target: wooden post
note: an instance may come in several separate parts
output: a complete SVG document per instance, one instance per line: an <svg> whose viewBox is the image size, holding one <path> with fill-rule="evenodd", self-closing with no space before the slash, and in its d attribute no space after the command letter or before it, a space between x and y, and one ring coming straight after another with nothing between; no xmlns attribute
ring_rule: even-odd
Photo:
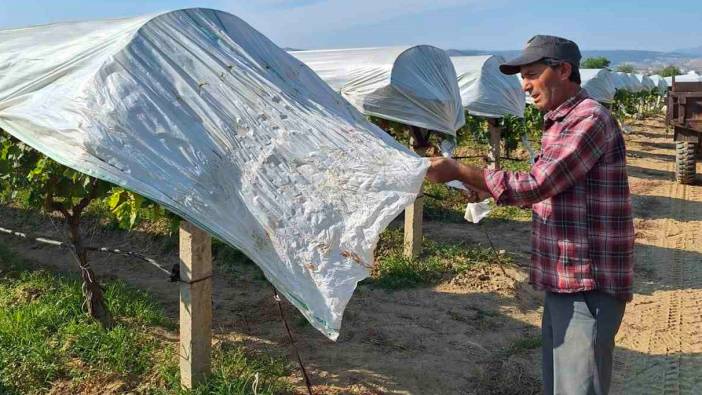
<svg viewBox="0 0 702 395"><path fill-rule="evenodd" d="M490 149L488 154L488 158L490 162L487 168L494 169L500 169L500 157L501 129L497 125L497 119L489 118L488 121L488 126L490 137L489 136Z"/></svg>
<svg viewBox="0 0 702 395"><path fill-rule="evenodd" d="M181 385L187 389L191 389L205 378L210 370L210 362L212 329L212 262L211 239L208 233L185 221L181 221L179 234L180 240L180 277L182 281L180 287L180 347L179 351L180 359Z"/></svg>
<svg viewBox="0 0 702 395"><path fill-rule="evenodd" d="M424 196L419 196L412 205L407 207L405 210L404 235L404 256L411 259L416 258L421 253L422 235L422 226L423 206Z"/></svg>

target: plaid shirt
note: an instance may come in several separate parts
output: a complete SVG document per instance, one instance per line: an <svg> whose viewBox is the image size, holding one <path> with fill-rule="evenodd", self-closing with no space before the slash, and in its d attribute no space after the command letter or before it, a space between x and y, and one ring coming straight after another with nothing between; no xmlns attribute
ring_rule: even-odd
<svg viewBox="0 0 702 395"><path fill-rule="evenodd" d="M529 172L510 172L498 170L484 170L484 178L489 190L499 205L531 206L533 211L532 236L532 265L530 271L530 283L536 288L553 292L568 293L598 289L627 301L632 299L634 232L630 194L626 169L626 153L622 133L607 110L581 90L578 94L544 116L544 131L541 150Z"/></svg>

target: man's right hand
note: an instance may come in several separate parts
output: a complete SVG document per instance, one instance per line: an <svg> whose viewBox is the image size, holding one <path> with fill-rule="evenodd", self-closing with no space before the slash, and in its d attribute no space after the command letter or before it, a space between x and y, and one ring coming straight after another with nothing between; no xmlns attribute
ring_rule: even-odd
<svg viewBox="0 0 702 395"><path fill-rule="evenodd" d="M451 158L435 157L429 159L431 163L426 175L426 179L435 183L444 183L455 180L461 181L468 189L476 191L477 197L467 196L468 200L479 199L476 201L481 201L491 196L484 182L481 169L468 165L462 164Z"/></svg>
<svg viewBox="0 0 702 395"><path fill-rule="evenodd" d="M430 181L436 183L443 183L458 179L459 173L459 164L456 160L449 158L437 157L429 158L430 162L430 166L425 177Z"/></svg>

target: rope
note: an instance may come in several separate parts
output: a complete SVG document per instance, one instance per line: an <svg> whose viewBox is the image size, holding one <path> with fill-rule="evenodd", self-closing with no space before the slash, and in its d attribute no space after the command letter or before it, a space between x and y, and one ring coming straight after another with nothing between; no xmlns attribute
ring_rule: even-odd
<svg viewBox="0 0 702 395"><path fill-rule="evenodd" d="M180 276L180 268L178 263L173 264L170 270L167 269L155 260L137 252L129 251L125 251L118 249L106 247L86 246L83 248L87 251L91 251L109 253L138 259L148 263L155 267L162 272L168 275L170 282L180 282L188 284L194 284L203 281L212 277L212 273L202 278L190 281L182 280ZM38 242L51 245L69 250L76 260L78 258L72 246L68 241L60 241L51 239L47 237L30 233L26 233L0 227L0 233L3 233ZM50 217L51 224L60 235L62 232ZM87 270L79 265L81 272Z"/></svg>
<svg viewBox="0 0 702 395"><path fill-rule="evenodd" d="M136 252L128 251L105 247L85 246L85 251L95 251L121 255L138 259L149 263L169 276L173 274L173 270L166 269L155 260ZM21 232L1 227L0 228L0 232L26 239L67 249L77 258L71 244L66 240L64 241L54 240L47 237L30 233ZM63 235L63 233L54 222L50 216L49 219L56 232Z"/></svg>
<svg viewBox="0 0 702 395"><path fill-rule="evenodd" d="M283 322L290 341L297 358L301 371L303 375L306 387L309 395L313 395L311 382L305 368L298 349L295 342L284 314L281 302L281 299L278 294L277 290L273 287L274 294L274 298L277 303L280 316Z"/></svg>
<svg viewBox="0 0 702 395"><path fill-rule="evenodd" d="M501 258L499 253L496 249L488 233L482 225L482 224L477 225L483 232L487 240L501 270L503 274L508 278L516 282L519 281L507 273L504 267L504 264Z"/></svg>
<svg viewBox="0 0 702 395"><path fill-rule="evenodd" d="M212 278L212 274L196 280L190 281L185 281L180 278L180 269L178 264L174 264L170 271L161 266L154 260L138 253L103 247L86 246L86 250L112 253L140 259L151 264L168 275L171 282L179 282L192 284ZM307 389L309 395L313 395L311 382L308 375L284 314L280 298L275 288L273 288L275 300L277 304L280 316L284 324L287 334L297 358ZM19 237L68 249L78 261L78 256L68 241L58 241L47 238L0 227L0 232ZM61 233L58 227L50 217L51 224L57 232ZM88 269L79 265L82 272Z"/></svg>

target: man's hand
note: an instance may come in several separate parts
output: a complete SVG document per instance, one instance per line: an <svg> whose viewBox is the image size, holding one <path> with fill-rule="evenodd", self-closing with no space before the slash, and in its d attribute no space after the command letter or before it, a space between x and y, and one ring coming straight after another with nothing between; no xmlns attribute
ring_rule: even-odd
<svg viewBox="0 0 702 395"><path fill-rule="evenodd" d="M430 158L430 166L425 177L431 182L438 183L444 183L455 180L462 182L465 187L470 191L462 191L467 200L472 203L482 201L491 196L483 179L481 169L468 165L464 165L451 158L435 157Z"/></svg>
<svg viewBox="0 0 702 395"><path fill-rule="evenodd" d="M492 196L488 193L484 192L479 192L469 188L468 190L461 190L461 192L466 199L468 203L477 203L483 201Z"/></svg>
<svg viewBox="0 0 702 395"><path fill-rule="evenodd" d="M440 157L431 157L430 160L430 166L425 177L430 181L436 183L443 183L457 179L459 175L459 165L457 161L453 159Z"/></svg>

